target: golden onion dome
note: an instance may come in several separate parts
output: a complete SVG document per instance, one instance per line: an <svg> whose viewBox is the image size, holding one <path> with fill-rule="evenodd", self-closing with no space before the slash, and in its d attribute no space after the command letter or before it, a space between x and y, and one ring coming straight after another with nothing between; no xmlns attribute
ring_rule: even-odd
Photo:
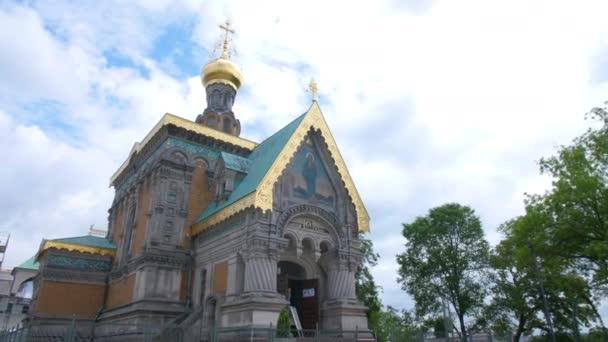
<svg viewBox="0 0 608 342"><path fill-rule="evenodd" d="M220 57L211 61L203 67L201 74L202 83L204 87L214 83L221 83L229 85L236 90L238 90L242 83L242 75L238 67L233 62L226 58Z"/></svg>

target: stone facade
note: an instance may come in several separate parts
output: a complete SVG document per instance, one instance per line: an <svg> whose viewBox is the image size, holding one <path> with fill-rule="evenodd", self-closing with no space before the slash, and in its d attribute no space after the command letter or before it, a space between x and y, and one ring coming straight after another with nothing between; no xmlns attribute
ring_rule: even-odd
<svg viewBox="0 0 608 342"><path fill-rule="evenodd" d="M359 233L367 229L369 219L316 102L307 112L259 145L238 137L241 126L231 109L241 80L232 62L218 58L205 67L213 76L203 75L209 107L193 122L166 114L143 141L135 146L128 159L112 178L116 196L109 210L107 240L113 247L111 256L98 254L92 248L49 248L40 254L41 270L37 279L34 310L36 319L60 318L71 313L98 323L151 323L160 326L198 324L201 329L252 327L266 328L276 324L280 310L288 305L294 306L305 329L367 330L366 308L357 300L355 290L355 271L361 259ZM64 305L53 302L53 295L62 298ZM77 300L84 304L78 308L71 306ZM239 82L223 83L221 77Z"/></svg>
<svg viewBox="0 0 608 342"><path fill-rule="evenodd" d="M292 282L312 280L311 288L297 288L314 296L314 302L298 311L314 312L312 322L301 316L308 328L364 330L367 326L365 309L356 298L354 274L361 257L355 208L331 156L323 133L311 131L300 144L273 188L273 209L266 212L251 206L201 232L188 236L195 219L211 205L218 207L227 201L249 172L246 160L251 151L169 126L158 131L153 139L155 146L146 149L148 156L134 155L129 162L135 165L115 180L116 196L109 215L109 235L117 246L116 258L109 276L110 297L101 319L142 319L161 312L167 320L189 312L197 314L205 327L265 327L276 323L279 311L290 303L286 298L285 288L277 288L282 275ZM112 294L115 286L124 297L118 301Z"/></svg>

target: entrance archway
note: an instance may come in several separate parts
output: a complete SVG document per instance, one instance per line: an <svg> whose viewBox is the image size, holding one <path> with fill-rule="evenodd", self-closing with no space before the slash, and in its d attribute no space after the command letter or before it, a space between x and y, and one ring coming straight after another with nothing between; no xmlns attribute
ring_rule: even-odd
<svg viewBox="0 0 608 342"><path fill-rule="evenodd" d="M278 263L277 286L277 291L285 296L292 306L296 308L301 324L304 329L314 329L319 322L319 292L318 279L308 279L305 268L296 263L289 261L281 261Z"/></svg>

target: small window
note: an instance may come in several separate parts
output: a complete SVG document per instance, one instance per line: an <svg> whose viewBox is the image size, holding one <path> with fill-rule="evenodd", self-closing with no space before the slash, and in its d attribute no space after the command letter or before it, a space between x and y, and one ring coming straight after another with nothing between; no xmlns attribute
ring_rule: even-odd
<svg viewBox="0 0 608 342"><path fill-rule="evenodd" d="M21 313L23 314L27 314L29 310L29 305L24 305L22 308L22 309Z"/></svg>
<svg viewBox="0 0 608 342"><path fill-rule="evenodd" d="M207 120L207 124L208 126L213 128L217 128L217 117L214 115L209 115L208 119Z"/></svg>
<svg viewBox="0 0 608 342"><path fill-rule="evenodd" d="M13 312L12 311L13 305L13 303L8 303L7 306L6 312L9 313Z"/></svg>
<svg viewBox="0 0 608 342"><path fill-rule="evenodd" d="M230 119L226 117L224 117L223 120L223 131L227 133L230 133L231 131L231 125L232 123Z"/></svg>

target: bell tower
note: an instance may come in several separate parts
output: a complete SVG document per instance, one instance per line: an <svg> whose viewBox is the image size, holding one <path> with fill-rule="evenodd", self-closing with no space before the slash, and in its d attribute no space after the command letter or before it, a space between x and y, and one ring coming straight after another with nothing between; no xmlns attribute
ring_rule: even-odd
<svg viewBox="0 0 608 342"><path fill-rule="evenodd" d="M201 73L201 79L206 92L207 107L196 119L196 123L237 136L240 136L240 123L233 113L232 108L237 93L242 83L242 76L238 66L231 61L232 49L230 45L232 40L230 35L236 33L227 20L225 24L218 26L224 31L222 43L222 53L220 57L214 59L204 66Z"/></svg>

